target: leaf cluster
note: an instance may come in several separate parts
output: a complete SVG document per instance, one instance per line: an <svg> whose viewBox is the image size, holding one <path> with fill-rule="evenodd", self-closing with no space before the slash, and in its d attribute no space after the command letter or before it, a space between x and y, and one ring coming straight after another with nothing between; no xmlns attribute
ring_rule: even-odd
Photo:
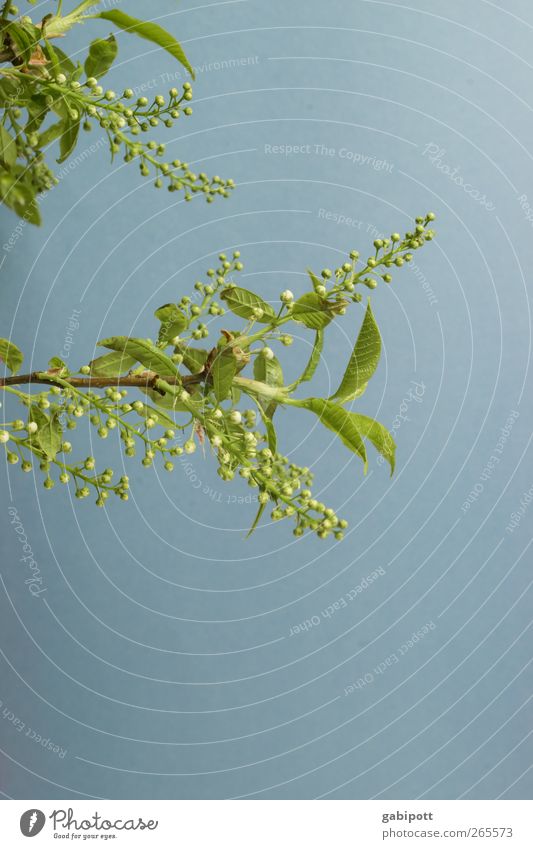
<svg viewBox="0 0 533 849"><path fill-rule="evenodd" d="M118 43L114 34L91 41L84 62L75 61L57 44L73 27L93 19L107 22L122 31L149 41L166 51L194 77L193 70L179 42L158 24L137 19L118 9L94 11L102 0L85 0L67 14L62 14L62 3L58 2L56 12L34 22L29 15L20 15L12 3L6 2L0 17L0 201L29 223L39 224L41 220L38 197L59 182L46 159L46 151L56 141L59 147L58 163L66 162L80 143L82 131L90 132L94 127L104 130L112 160L119 153L126 162L137 162L142 177L152 177L157 189L166 184L170 191L183 191L187 201L200 192L209 203L217 196L227 197L233 186L233 181L196 173L180 160L164 161L165 145L153 139L145 141L141 137L161 125L170 128L179 117L191 115L192 86L186 82L180 90L173 88L166 94L158 94L151 100L142 96L136 98L132 89L125 89L120 97L110 87L105 89L100 83L110 70L118 55Z"/></svg>
<svg viewBox="0 0 533 849"><path fill-rule="evenodd" d="M0 439L6 447L8 461L30 471L32 453L45 475L44 486L49 489L56 483L51 470L57 469L60 483L74 482L77 498L85 498L94 488L98 505L103 507L112 492L127 501L130 478L123 476L115 482L113 469L97 470L94 456L71 462L72 444L65 438L85 415L102 440L114 435L121 441L126 458L133 457L141 450L143 466L150 467L159 458L167 471L173 471L175 458L210 445L221 480L231 481L238 475L257 491L258 513L252 525L253 531L267 506L272 519L293 518L296 537L310 529L323 539L332 535L341 540L347 521L312 496L313 473L279 451L275 417L279 409L290 408L312 414L360 461L367 472L369 445L383 457L394 472L396 443L384 425L347 405L360 399L378 367L381 353L381 334L368 299L352 351L336 390L329 397L299 396L301 386L311 381L321 358L326 329L345 315L351 304L362 304L361 286L374 290L379 278L389 285L392 270L412 261L413 253L433 238L433 213L416 219L412 231L374 242L374 253L362 262L354 250L344 264L333 272L324 268L319 276L309 270L309 290L296 297L288 290L283 291L276 306L257 293L236 284L234 278L244 268L237 250L230 259L224 254L219 255L219 267L207 270L206 279L195 283L193 293L156 309L157 330L154 339L112 335L97 343L107 351L73 373L55 356L45 371L19 375L24 356L12 342L0 339L0 355L11 375L0 384L27 408L26 418L1 424ZM274 352L291 346L295 328L313 332L312 352L300 376L287 383L280 357ZM46 387L38 394L24 392L20 386L38 382ZM129 391L137 392L136 400L128 400Z"/></svg>

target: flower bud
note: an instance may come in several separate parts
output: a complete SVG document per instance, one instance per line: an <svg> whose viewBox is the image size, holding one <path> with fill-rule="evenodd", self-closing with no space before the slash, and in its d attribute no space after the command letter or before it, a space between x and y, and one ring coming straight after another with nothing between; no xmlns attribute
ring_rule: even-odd
<svg viewBox="0 0 533 849"><path fill-rule="evenodd" d="M294 300L294 295L292 291L287 289L280 293L280 300L284 303L288 303Z"/></svg>

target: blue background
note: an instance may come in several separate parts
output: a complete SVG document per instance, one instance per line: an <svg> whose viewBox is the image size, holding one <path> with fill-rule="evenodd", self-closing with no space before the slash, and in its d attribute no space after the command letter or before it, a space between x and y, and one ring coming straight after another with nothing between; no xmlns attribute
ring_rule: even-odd
<svg viewBox="0 0 533 849"><path fill-rule="evenodd" d="M237 181L233 197L210 205L154 190L131 165L109 163L105 148L74 163L43 203L44 227L27 227L3 257L0 332L25 349L28 367L42 366L63 348L69 316L81 310L68 363L78 366L92 358L96 340L114 333L154 335L153 309L188 292L221 250L241 249L245 268L243 282L274 301L283 288L304 292L307 268L336 267L352 247L367 255L375 235L407 230L414 216L435 210L438 238L371 298L385 343L378 375L357 407L395 430L399 466L392 480L374 456L366 479L357 460L305 413L281 412L278 425L288 453L315 468L319 496L351 520L344 543L292 538L289 523L265 524L249 541L242 540L255 506L231 503L231 495L248 496L246 486L221 484L212 461L196 453L189 474L178 464L173 476L128 460L133 498L100 511L60 487L45 494L41 479L2 464L1 566L1 791L7 798L527 798L531 796L531 510L512 531L506 529L531 485L531 316L529 293L533 238L521 195L533 204L531 42L533 11L527 1L421 2L235 0L209 3L151 2L150 13L181 39L197 72L192 117L159 134L173 156ZM114 88L148 86L153 94L187 79L170 57L131 36L119 35L120 61L107 79ZM332 330L316 380L317 392L328 392L348 357L363 312L353 308ZM46 594L32 598L8 507L16 508L43 576ZM310 339L304 330L284 355L289 378L304 363ZM321 613L377 569L384 573L331 617ZM72 51L110 27L95 22L68 40ZM112 439L95 446L104 462L122 468L118 445ZM26 734L28 728L68 751L60 758ZM310 153L268 153L269 145L310 145ZM1 244L6 244L17 221L3 211ZM427 623L433 626L401 656L400 646ZM129 0L126 11L145 17L147 3ZM355 226L327 220L320 210L355 219ZM312 629L290 636L293 625L318 618ZM89 452L80 424L79 456ZM78 153L99 136L83 136ZM315 145L334 149L333 155L317 154ZM17 732L11 713L26 727Z"/></svg>

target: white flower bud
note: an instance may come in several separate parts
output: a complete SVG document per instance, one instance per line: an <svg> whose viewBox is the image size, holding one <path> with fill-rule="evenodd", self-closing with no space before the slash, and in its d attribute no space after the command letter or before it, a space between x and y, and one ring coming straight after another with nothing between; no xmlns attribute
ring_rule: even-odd
<svg viewBox="0 0 533 849"><path fill-rule="evenodd" d="M6 431L4 430L0 430L0 443L4 443L4 444L8 442L10 438L10 434Z"/></svg>
<svg viewBox="0 0 533 849"><path fill-rule="evenodd" d="M272 360L274 357L274 353L271 348L265 346L262 350L262 355L268 360Z"/></svg>
<svg viewBox="0 0 533 849"><path fill-rule="evenodd" d="M37 432L38 428L38 426L36 422L29 422L27 426L27 431L29 434L33 434Z"/></svg>
<svg viewBox="0 0 533 849"><path fill-rule="evenodd" d="M229 418L230 422L234 424L240 424L242 420L242 417L240 412L236 410L235 410L230 413Z"/></svg>
<svg viewBox="0 0 533 849"><path fill-rule="evenodd" d="M220 436L216 435L211 439L211 443L213 447L218 448L222 445L222 440Z"/></svg>
<svg viewBox="0 0 533 849"><path fill-rule="evenodd" d="M280 300L284 303L288 303L294 300L294 297L293 292L287 289L282 292L280 296Z"/></svg>

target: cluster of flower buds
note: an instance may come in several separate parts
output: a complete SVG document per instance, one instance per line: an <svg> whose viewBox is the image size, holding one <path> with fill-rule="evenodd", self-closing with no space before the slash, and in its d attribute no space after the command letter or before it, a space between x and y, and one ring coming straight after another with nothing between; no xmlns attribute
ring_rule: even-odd
<svg viewBox="0 0 533 849"><path fill-rule="evenodd" d="M151 468L158 459L166 471L173 471L175 458L209 444L216 459L218 476L227 483L239 478L257 491L258 519L268 507L272 521L293 517L295 537L311 530L321 539L341 540L348 522L312 495L313 473L279 452L273 416L279 404L305 408L314 414L366 463L365 435L394 468L394 441L381 424L342 406L359 395L359 338L338 392L328 399L292 397L298 385L311 379L320 357L322 332L335 316L343 315L350 300L359 301L358 283L374 289L376 269L384 269L381 278L390 283L389 269L410 261L412 252L434 237L429 225L435 216L428 212L403 239L398 233L374 242L375 253L358 267L358 252L334 272L324 268L320 278L310 273L313 290L297 298L289 288L281 292L277 306L235 283L233 276L244 270L239 251L218 255L218 264L193 284L192 294L157 309L155 315L160 323L157 340L113 337L99 343L112 351L71 374L64 363L54 357L47 371L25 376L47 384L45 390L31 395L14 386L25 381L14 376L4 383L28 409L27 419L0 424L0 443L6 444L7 460L28 472L33 468L28 456L33 454L45 476L45 489L54 487L53 468L62 484L73 481L77 498L86 498L93 488L98 506L103 507L111 492L126 502L129 496L129 477L124 474L116 481L113 469L96 470L97 460L91 455L73 463L71 443L64 438L86 417L99 438L117 437L126 461L142 452L142 467ZM276 345L289 346L293 341L285 326L293 321L316 331L313 353L299 380L285 386L282 367L275 354ZM367 305L364 353L366 382L377 367L381 345L377 326ZM18 369L23 354L6 340L0 340L6 361ZM229 312L244 321L240 331L230 331L217 322ZM212 324L218 324L219 336L210 349L195 346L210 335ZM129 400L132 386L143 395Z"/></svg>

